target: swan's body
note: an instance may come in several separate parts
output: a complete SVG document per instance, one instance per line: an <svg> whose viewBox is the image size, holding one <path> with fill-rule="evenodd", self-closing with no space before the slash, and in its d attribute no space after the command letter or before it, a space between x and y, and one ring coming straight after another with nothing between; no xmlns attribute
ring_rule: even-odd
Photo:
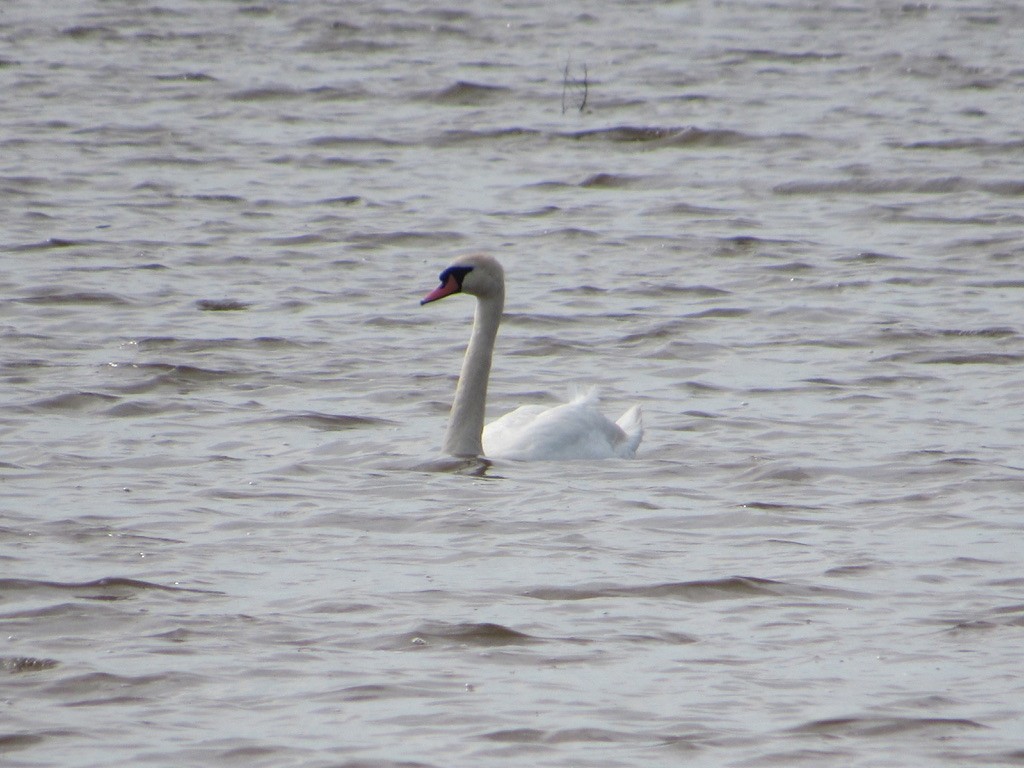
<svg viewBox="0 0 1024 768"><path fill-rule="evenodd" d="M441 274L441 285L422 300L423 305L460 291L478 298L471 338L466 352L444 441L444 452L454 456L482 456L523 460L544 460L632 458L644 434L639 406L632 407L615 423L599 413L595 392L577 397L570 402L549 408L533 405L522 406L484 427L484 417L488 382L494 345L504 306L504 273L498 261L484 254L458 259Z"/></svg>
<svg viewBox="0 0 1024 768"><path fill-rule="evenodd" d="M596 390L579 396L570 402L551 407L532 405L521 406L486 426L483 433L484 455L503 458L533 460L632 458L642 437L643 431L639 406L633 406L616 422L609 421L597 408Z"/></svg>

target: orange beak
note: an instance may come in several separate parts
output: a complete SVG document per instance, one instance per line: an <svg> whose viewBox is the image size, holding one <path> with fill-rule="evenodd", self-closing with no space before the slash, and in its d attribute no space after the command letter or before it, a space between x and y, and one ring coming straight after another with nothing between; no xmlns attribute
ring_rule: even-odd
<svg viewBox="0 0 1024 768"><path fill-rule="evenodd" d="M454 275L449 275L446 281L437 288L424 297L421 301L421 305L435 301L462 290L459 282Z"/></svg>

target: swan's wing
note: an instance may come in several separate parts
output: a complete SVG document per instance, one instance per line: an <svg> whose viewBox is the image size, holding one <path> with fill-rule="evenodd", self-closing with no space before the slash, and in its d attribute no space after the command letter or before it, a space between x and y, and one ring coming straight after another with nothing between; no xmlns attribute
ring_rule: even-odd
<svg viewBox="0 0 1024 768"><path fill-rule="evenodd" d="M538 405L522 405L485 426L485 431L490 430L504 431L520 429L537 419L540 415L552 409L547 407Z"/></svg>
<svg viewBox="0 0 1024 768"><path fill-rule="evenodd" d="M625 457L633 457L643 437L644 432L641 407L636 405L626 411L616 422L624 434L625 441L620 444L621 451L619 455Z"/></svg>
<svg viewBox="0 0 1024 768"><path fill-rule="evenodd" d="M483 433L483 440L486 456L497 456L506 455L515 450L518 443L522 442L522 435L528 431L530 426L542 414L551 409L538 405L525 405L517 408L485 426Z"/></svg>
<svg viewBox="0 0 1024 768"><path fill-rule="evenodd" d="M483 438L486 456L527 460L592 459L633 456L642 434L638 410L627 412L632 421L624 422L632 430L628 432L619 425L607 419L595 408L596 398L590 395L579 397L572 402L549 408L538 406L523 406L485 427Z"/></svg>

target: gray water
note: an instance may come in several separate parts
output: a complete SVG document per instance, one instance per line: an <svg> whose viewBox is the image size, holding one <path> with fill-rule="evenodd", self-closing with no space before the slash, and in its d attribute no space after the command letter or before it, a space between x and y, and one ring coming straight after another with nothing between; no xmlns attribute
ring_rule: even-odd
<svg viewBox="0 0 1024 768"><path fill-rule="evenodd" d="M728 2L438 3L12 0L0 7L0 761L9 766L795 766L1019 765L1024 763L1024 545L1024 212L1024 7L1012 2ZM483 249L505 263L509 296L491 384L491 417L526 402L550 403L597 384L609 416L641 402L648 430L637 460L452 468L436 460L473 307L465 297L417 306L453 256Z"/></svg>

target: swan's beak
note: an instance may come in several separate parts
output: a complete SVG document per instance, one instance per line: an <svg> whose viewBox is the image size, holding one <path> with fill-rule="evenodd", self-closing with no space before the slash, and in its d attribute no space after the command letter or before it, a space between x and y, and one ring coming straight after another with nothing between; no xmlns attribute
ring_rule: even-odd
<svg viewBox="0 0 1024 768"><path fill-rule="evenodd" d="M449 275L446 280L436 289L424 297L421 301L421 305L435 301L457 292L461 291L461 286L455 275Z"/></svg>

